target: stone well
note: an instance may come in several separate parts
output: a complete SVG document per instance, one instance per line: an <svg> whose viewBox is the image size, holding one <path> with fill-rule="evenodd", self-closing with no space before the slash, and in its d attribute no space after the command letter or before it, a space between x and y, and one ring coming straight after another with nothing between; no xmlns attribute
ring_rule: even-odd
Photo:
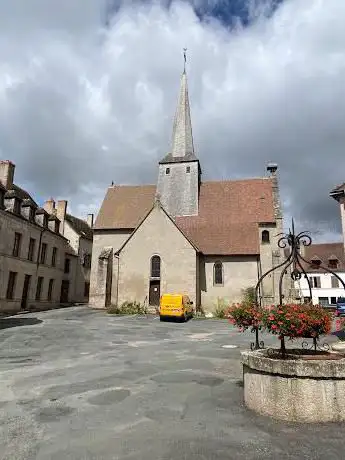
<svg viewBox="0 0 345 460"><path fill-rule="evenodd" d="M244 387L244 400L247 407L260 414L287 421L304 422L326 422L345 421L345 356L340 359L284 359L270 358L267 354L267 350L243 351L242 356Z"/></svg>

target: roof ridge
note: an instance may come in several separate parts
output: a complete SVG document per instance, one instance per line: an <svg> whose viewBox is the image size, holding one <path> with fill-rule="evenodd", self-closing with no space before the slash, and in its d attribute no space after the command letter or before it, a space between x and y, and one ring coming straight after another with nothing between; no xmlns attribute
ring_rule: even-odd
<svg viewBox="0 0 345 460"><path fill-rule="evenodd" d="M131 188L148 187L156 187L156 185L154 184L134 184L136 185L130 184L115 184L109 186L108 189L125 188Z"/></svg>
<svg viewBox="0 0 345 460"><path fill-rule="evenodd" d="M251 177L249 178L231 179L213 180L202 181L201 184L224 183L233 182L238 182L262 180L267 181L273 179L270 177Z"/></svg>

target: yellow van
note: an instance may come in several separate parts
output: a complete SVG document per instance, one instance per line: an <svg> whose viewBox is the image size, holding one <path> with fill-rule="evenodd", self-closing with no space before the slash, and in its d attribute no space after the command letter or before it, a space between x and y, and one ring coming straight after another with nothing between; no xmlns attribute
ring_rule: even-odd
<svg viewBox="0 0 345 460"><path fill-rule="evenodd" d="M160 305L159 310L160 320L162 321L167 318L179 318L186 322L188 317L193 317L193 303L187 295L177 294L163 294L160 299Z"/></svg>

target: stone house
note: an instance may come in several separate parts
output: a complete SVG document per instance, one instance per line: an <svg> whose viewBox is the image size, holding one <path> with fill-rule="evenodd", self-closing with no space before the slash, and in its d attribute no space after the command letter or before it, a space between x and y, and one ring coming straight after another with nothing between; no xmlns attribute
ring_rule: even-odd
<svg viewBox="0 0 345 460"><path fill-rule="evenodd" d="M94 307L103 308L111 304L120 304L126 301L135 301L153 306L158 304L162 293L187 293L196 306L211 311L220 303L241 301L244 289L254 287L262 273L281 262L283 255L282 250L277 247L277 234L282 233L282 221L276 164L267 165L268 177L219 181L203 181L201 165L194 151L186 72L181 77L180 94L173 127L172 150L159 162L157 185L113 185L108 188L95 223L91 274L90 303ZM278 271L267 277L260 293L263 304L271 303L277 299Z"/></svg>
<svg viewBox="0 0 345 460"><path fill-rule="evenodd" d="M29 193L14 184L15 166L11 161L0 161L0 313L12 313L35 308L40 309L53 308L63 304L88 301L88 289L90 276L93 230L88 223L67 214L67 201L61 200L55 204L54 200L48 200L41 209ZM93 220L91 215L88 220Z"/></svg>

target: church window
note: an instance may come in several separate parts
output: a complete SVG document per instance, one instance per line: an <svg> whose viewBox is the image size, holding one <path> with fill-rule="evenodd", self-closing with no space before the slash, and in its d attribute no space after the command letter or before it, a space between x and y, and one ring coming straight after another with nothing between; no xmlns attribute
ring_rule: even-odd
<svg viewBox="0 0 345 460"><path fill-rule="evenodd" d="M151 258L151 278L160 278L161 260L159 256L156 255Z"/></svg>
<svg viewBox="0 0 345 460"><path fill-rule="evenodd" d="M268 230L264 230L263 232L262 230L262 243L270 243L270 235Z"/></svg>
<svg viewBox="0 0 345 460"><path fill-rule="evenodd" d="M214 264L214 285L223 285L223 264L219 261Z"/></svg>
<svg viewBox="0 0 345 460"><path fill-rule="evenodd" d="M170 173L170 168L166 168L165 173L166 171L166 175L169 175Z"/></svg>
<svg viewBox="0 0 345 460"><path fill-rule="evenodd" d="M187 166L186 168L186 172L189 173L190 173L190 166Z"/></svg>

